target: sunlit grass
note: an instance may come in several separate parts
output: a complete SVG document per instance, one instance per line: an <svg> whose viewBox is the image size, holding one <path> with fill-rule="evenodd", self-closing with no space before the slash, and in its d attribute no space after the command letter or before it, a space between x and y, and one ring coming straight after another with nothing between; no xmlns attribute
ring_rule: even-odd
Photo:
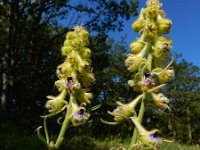
<svg viewBox="0 0 200 150"><path fill-rule="evenodd" d="M112 148L116 148L115 150L120 147L127 149L129 144L129 138L121 139L123 138L117 137L110 137L104 138L106 139L100 138L96 139L96 138L87 135L83 136L74 136L70 138L70 137L65 138L65 140L60 150L111 150ZM24 137L16 136L17 137L0 138L0 146L1 150L46 150L46 148L37 138L37 136L33 135L31 136ZM169 144L161 144L159 150L199 150L200 148L198 145L193 146L183 145L176 143L171 143Z"/></svg>

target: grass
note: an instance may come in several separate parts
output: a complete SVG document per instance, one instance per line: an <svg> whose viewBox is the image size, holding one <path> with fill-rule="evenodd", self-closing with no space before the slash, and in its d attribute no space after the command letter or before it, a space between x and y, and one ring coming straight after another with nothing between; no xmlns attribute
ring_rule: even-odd
<svg viewBox="0 0 200 150"><path fill-rule="evenodd" d="M129 140L125 139L111 137L103 139L97 139L84 135L86 136L74 136L71 138L66 138L61 148L61 150L108 150L114 147L116 148L123 147L127 149L129 142ZM0 138L0 149L3 150L46 150L46 149L42 143L38 140L36 135L30 135L32 136L23 137L17 136L19 137L14 137ZM182 145L177 143L174 143L170 144L161 144L159 150L199 150L200 148L199 146L194 146Z"/></svg>

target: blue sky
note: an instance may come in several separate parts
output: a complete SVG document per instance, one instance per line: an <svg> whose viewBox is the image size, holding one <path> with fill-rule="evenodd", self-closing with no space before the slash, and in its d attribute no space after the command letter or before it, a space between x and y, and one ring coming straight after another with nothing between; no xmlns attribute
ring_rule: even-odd
<svg viewBox="0 0 200 150"><path fill-rule="evenodd" d="M167 15L166 17L171 19L173 23L172 28L170 34L165 35L173 39L173 45L172 52L182 53L182 57L188 61L200 67L200 0L160 0L160 1L163 5L163 9ZM129 21L125 21L123 31L119 33L120 32L114 32L110 33L111 37L119 41L121 36L127 35L127 43L129 44L136 39L136 38L140 36L132 30L131 26L132 22L138 17L132 17ZM141 8L146 6L146 0L140 0L140 2L138 10L142 9Z"/></svg>

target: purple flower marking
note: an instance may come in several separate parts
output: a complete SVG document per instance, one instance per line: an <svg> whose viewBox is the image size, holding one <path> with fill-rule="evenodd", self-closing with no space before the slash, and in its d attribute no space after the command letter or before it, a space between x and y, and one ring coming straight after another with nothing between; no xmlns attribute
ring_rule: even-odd
<svg viewBox="0 0 200 150"><path fill-rule="evenodd" d="M85 113L84 109L81 109L79 110L73 114L73 116L77 121L81 121L84 120L85 116L84 111Z"/></svg>
<svg viewBox="0 0 200 150"><path fill-rule="evenodd" d="M162 45L163 47L164 52L168 52L169 50L169 44L167 43L165 43Z"/></svg>
<svg viewBox="0 0 200 150"><path fill-rule="evenodd" d="M144 75L145 78L151 78L153 76L149 73L145 72Z"/></svg>
<svg viewBox="0 0 200 150"><path fill-rule="evenodd" d="M157 138L158 136L157 132L155 132L149 135L151 138Z"/></svg>
<svg viewBox="0 0 200 150"><path fill-rule="evenodd" d="M70 82L74 81L73 80L72 77L67 77L67 81Z"/></svg>
<svg viewBox="0 0 200 150"><path fill-rule="evenodd" d="M80 109L78 112L78 114L83 116L84 114L84 109Z"/></svg>

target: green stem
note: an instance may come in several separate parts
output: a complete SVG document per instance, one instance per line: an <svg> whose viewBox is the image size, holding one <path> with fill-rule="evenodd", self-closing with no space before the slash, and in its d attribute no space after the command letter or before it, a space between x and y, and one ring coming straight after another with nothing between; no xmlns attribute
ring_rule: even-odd
<svg viewBox="0 0 200 150"><path fill-rule="evenodd" d="M152 68L152 64L153 56L151 53L148 55L148 59L147 62L148 60L147 65L148 69L151 73Z"/></svg>
<svg viewBox="0 0 200 150"><path fill-rule="evenodd" d="M59 149L59 148L63 141L64 137L64 135L65 133L71 118L71 108L72 110L71 105L74 98L73 95L70 95L70 99L69 106L67 110L67 112L63 123L59 134L55 144L55 148L58 149Z"/></svg>
<svg viewBox="0 0 200 150"><path fill-rule="evenodd" d="M146 93L144 93L143 96L141 103L141 104L138 117L138 120L141 124L145 110L145 103ZM131 142L129 146L128 150L132 150L134 144L136 144L138 137L138 130L135 128L137 127L135 127L132 138Z"/></svg>
<svg viewBox="0 0 200 150"><path fill-rule="evenodd" d="M45 116L44 121L44 127L45 135L47 143L48 145L49 143L49 137L48 133L47 124L46 122L47 118Z"/></svg>

